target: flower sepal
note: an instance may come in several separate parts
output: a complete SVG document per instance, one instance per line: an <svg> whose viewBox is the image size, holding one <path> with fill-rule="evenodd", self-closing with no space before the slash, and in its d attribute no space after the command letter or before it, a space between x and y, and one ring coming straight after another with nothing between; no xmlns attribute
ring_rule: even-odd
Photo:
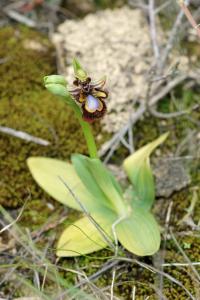
<svg viewBox="0 0 200 300"><path fill-rule="evenodd" d="M74 57L73 62L74 73L76 77L77 78L82 81L85 81L86 80L88 76L86 72L82 67L78 60L75 58Z"/></svg>

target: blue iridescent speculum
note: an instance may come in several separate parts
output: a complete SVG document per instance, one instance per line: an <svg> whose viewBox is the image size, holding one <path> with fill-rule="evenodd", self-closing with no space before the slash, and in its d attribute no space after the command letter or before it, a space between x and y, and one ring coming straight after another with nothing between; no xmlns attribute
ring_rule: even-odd
<svg viewBox="0 0 200 300"><path fill-rule="evenodd" d="M89 95L85 98L87 98L85 108L90 112L95 112L95 111L100 109L102 105L101 106L101 102L98 99L91 95Z"/></svg>

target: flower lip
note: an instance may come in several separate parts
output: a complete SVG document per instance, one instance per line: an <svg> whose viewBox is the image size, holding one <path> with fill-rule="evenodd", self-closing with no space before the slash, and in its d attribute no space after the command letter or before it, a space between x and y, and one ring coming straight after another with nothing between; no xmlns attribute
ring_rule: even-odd
<svg viewBox="0 0 200 300"><path fill-rule="evenodd" d="M86 103L83 103L81 109L82 107L83 119L86 121L90 123L92 123L96 120L101 119L105 114L107 110L105 102L101 100L99 100L101 104L101 107L93 112L90 112L87 108Z"/></svg>
<svg viewBox="0 0 200 300"><path fill-rule="evenodd" d="M74 88L69 91L73 99L79 104L81 104L81 107L83 115L84 120L89 121L87 122L92 122L96 119L102 118L107 110L106 105L104 101L108 96L108 92L104 89L104 86L106 81L105 77L100 80L96 82L93 82L90 77L88 77L84 80L80 80L80 79L76 77L73 83L74 84Z"/></svg>
<svg viewBox="0 0 200 300"><path fill-rule="evenodd" d="M88 95L87 98L86 102L87 110L91 112L94 112L99 109L100 105L101 102L96 98L94 96L90 95Z"/></svg>

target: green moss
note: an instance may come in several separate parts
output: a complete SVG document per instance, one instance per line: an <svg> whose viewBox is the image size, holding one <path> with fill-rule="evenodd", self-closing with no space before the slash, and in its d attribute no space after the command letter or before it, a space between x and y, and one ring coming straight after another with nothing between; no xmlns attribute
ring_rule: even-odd
<svg viewBox="0 0 200 300"><path fill-rule="evenodd" d="M6 60L1 66L0 71L1 80L0 83L0 95L1 99L5 97L12 102L14 96L23 96L25 92L40 90L42 86L42 82L41 80L43 76L50 73L55 70L53 62L54 60L54 54L52 46L45 37L33 31L28 30L24 27L16 27L14 30L11 26L0 30L0 57Z"/></svg>
<svg viewBox="0 0 200 300"><path fill-rule="evenodd" d="M99 8L103 9L108 8L112 8L121 7L128 1L124 0L94 0L94 2L98 9Z"/></svg>
<svg viewBox="0 0 200 300"><path fill-rule="evenodd" d="M27 142L1 133L0 146L0 172L1 176L0 183L1 187L0 192L0 203L7 207L17 207L23 203L31 192L31 199L38 199L49 200L49 198L34 182L26 166L26 159L30 156L42 156L57 157L61 159L69 159L72 152L88 153L85 143L84 138L79 125L70 108L63 102L44 89L42 83L44 75L55 73L54 49L45 37L38 33L21 27L15 29L8 27L0 31L0 41L7 40L7 43L0 42L0 57L7 59L1 66L0 71L0 115L1 125L24 131L30 134L50 141L51 145L47 147ZM40 44L40 50L29 49L30 43L31 39L31 45L36 44L37 48ZM94 125L95 132L99 132L99 123ZM102 140L97 141L100 144Z"/></svg>
<svg viewBox="0 0 200 300"><path fill-rule="evenodd" d="M199 47L199 43L197 42L190 42L185 45L187 50L187 52L189 56L193 55L197 56L197 60L198 59L200 58Z"/></svg>
<svg viewBox="0 0 200 300"><path fill-rule="evenodd" d="M27 203L27 204L20 220L20 224L23 224L24 227L28 227L31 231L42 227L45 223L52 211L51 207L49 207L47 202L45 201L37 200L33 200Z"/></svg>

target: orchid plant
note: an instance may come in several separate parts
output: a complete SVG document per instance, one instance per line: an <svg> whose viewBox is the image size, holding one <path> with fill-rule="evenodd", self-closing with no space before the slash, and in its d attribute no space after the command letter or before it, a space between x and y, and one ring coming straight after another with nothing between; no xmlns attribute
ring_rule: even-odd
<svg viewBox="0 0 200 300"><path fill-rule="evenodd" d="M105 77L94 83L82 67L79 62L75 59L73 63L75 78L73 84L73 88L69 88L64 77L59 75L45 76L44 81L45 87L54 94L62 97L67 104L72 108L81 125L88 147L89 157L79 154L72 154L71 159L71 163L55 159L43 157L32 157L28 158L28 166L32 175L41 188L56 200L69 207L83 212L83 217L65 229L58 240L57 249L57 256L62 257L67 257L85 255L104 248L108 246L115 248L116 242L120 242L127 250L139 256L153 255L159 249L160 243L160 232L159 227L151 211L155 196L153 175L150 165L150 156L154 149L162 143L166 138L168 134L164 134L157 139L144 146L125 159L123 163L123 167L132 185L124 192L121 186L99 158L96 146L90 125L91 122L103 117L106 111L106 104L105 100L108 96L108 91L104 88L106 81Z"/></svg>

